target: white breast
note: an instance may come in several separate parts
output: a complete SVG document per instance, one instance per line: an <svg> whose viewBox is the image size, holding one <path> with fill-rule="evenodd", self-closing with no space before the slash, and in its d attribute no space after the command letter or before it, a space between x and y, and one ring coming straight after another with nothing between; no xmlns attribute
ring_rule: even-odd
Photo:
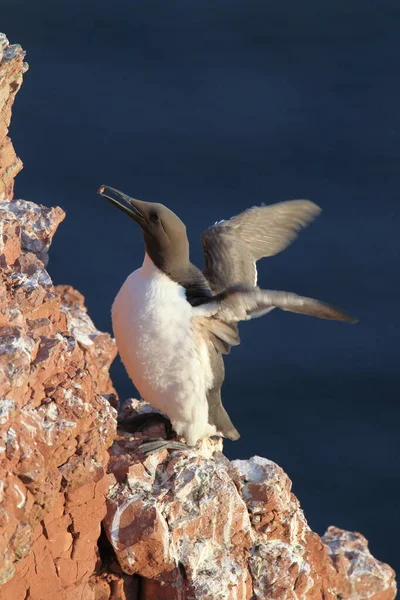
<svg viewBox="0 0 400 600"><path fill-rule="evenodd" d="M206 341L197 332L198 328L193 326L195 311L187 301L184 288L173 281L155 266L147 254L143 266L129 276L118 293L112 308L112 319L114 333L121 358L129 375L142 397L156 408L168 415L177 434L184 437L189 445L195 445L197 441L216 433L215 427L208 425L208 415L207 392L212 386L212 373Z"/></svg>

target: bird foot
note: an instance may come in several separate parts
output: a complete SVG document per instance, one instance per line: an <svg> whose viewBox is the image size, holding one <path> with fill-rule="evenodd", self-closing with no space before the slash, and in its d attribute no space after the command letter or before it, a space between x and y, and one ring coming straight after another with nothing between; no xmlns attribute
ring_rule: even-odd
<svg viewBox="0 0 400 600"><path fill-rule="evenodd" d="M140 413L131 418L122 420L118 422L118 428L125 431L132 433L143 430L152 425L156 424L156 425L160 424L164 425L167 438L170 439L174 434L170 420L163 414L156 412L150 412L146 413Z"/></svg>
<svg viewBox="0 0 400 600"><path fill-rule="evenodd" d="M221 437L217 436L203 439L196 444L196 446L189 446L185 443L173 440L155 439L148 439L139 446L140 451L146 456L154 452L165 449L170 450L179 450L189 454L194 452L203 457L204 458L212 458L217 453L221 453L223 449L223 441Z"/></svg>
<svg viewBox="0 0 400 600"><path fill-rule="evenodd" d="M173 450L179 450L187 452L193 451L194 449L181 442L169 440L158 439L142 443L139 447L139 450L146 456L157 451L166 449Z"/></svg>

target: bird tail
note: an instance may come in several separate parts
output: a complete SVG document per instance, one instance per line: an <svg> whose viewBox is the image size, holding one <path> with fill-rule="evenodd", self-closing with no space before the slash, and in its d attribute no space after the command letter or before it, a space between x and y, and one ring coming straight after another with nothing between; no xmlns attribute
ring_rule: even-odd
<svg viewBox="0 0 400 600"><path fill-rule="evenodd" d="M230 440L235 441L241 437L240 434L233 424L228 414L223 406L221 401L218 411L219 414L215 415L215 420L214 424L216 427L218 432L224 437Z"/></svg>

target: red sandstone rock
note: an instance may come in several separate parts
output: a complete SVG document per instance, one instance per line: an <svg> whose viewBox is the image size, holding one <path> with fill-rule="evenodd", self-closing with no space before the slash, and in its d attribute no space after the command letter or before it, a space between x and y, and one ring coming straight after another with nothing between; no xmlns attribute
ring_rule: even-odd
<svg viewBox="0 0 400 600"><path fill-rule="evenodd" d="M0 556L0 598L5 600L59 598L94 598L94 591L89 582L97 561L97 541L105 508L104 498L111 480L106 473L108 458L107 449L115 434L116 414L105 397L114 391L107 371L115 355L115 346L109 335L97 331L87 314L80 294L67 287L54 288L46 269L49 246L58 225L66 216L60 208L48 208L21 200L11 201L13 177L21 166L6 135L10 119L12 102L22 80L24 54L19 46L11 46L0 36L2 59L0 63L0 195L3 201L0 205Z"/></svg>
<svg viewBox="0 0 400 600"><path fill-rule="evenodd" d="M329 527L322 540L327 547L339 580L343 582L341 589L342 600L349 600L355 598L364 598L374 600L390 600L395 597L395 589L394 572L389 566L378 561L370 554L366 538L359 533L346 531L335 527Z"/></svg>
<svg viewBox="0 0 400 600"><path fill-rule="evenodd" d="M25 598L28 593L31 599L75 597L79 590L82 598L92 598L94 593L89 581L97 562L97 542L100 532L100 523L105 513L104 497L112 478L105 473L108 460L107 449L115 435L116 413L104 396L114 391L107 372L115 354L115 346L109 335L97 331L87 314L81 294L67 287L54 288L45 267L48 248L57 225L65 217L61 209L49 209L19 200L0 204L0 216L3 232L0 256L1 263L0 390L0 479L2 483L0 501L0 550L5 559L0 564L0 599Z"/></svg>
<svg viewBox="0 0 400 600"><path fill-rule="evenodd" d="M331 527L322 539L310 530L297 500L291 491L291 481L281 468L270 460L258 457L230 462L220 453L219 446L208 448L207 453L192 450L168 452L164 449L144 459L137 447L147 431L136 434L121 431L111 450L110 471L115 475L115 483L110 489L107 501L107 515L104 522L107 535L125 574L142 576L140 600L171 600L176 598L203 600L339 600L389 600L395 597L394 573L390 567L379 562L370 555L365 537ZM140 403L130 400L121 412L128 418L133 411L141 412Z"/></svg>
<svg viewBox="0 0 400 600"><path fill-rule="evenodd" d="M10 45L5 35L0 32L0 200L5 199L12 199L13 195L13 181L15 176L22 168L22 162L16 155L11 140L7 135L11 117L12 106L16 95L22 83L23 75L26 71L28 67L24 60L25 53L18 44Z"/></svg>

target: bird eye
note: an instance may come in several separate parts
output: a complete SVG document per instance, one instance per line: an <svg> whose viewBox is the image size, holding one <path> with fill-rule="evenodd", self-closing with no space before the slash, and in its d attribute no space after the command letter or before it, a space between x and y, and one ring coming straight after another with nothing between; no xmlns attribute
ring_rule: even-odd
<svg viewBox="0 0 400 600"><path fill-rule="evenodd" d="M158 213L154 212L150 213L150 220L155 223L159 221L159 217Z"/></svg>

